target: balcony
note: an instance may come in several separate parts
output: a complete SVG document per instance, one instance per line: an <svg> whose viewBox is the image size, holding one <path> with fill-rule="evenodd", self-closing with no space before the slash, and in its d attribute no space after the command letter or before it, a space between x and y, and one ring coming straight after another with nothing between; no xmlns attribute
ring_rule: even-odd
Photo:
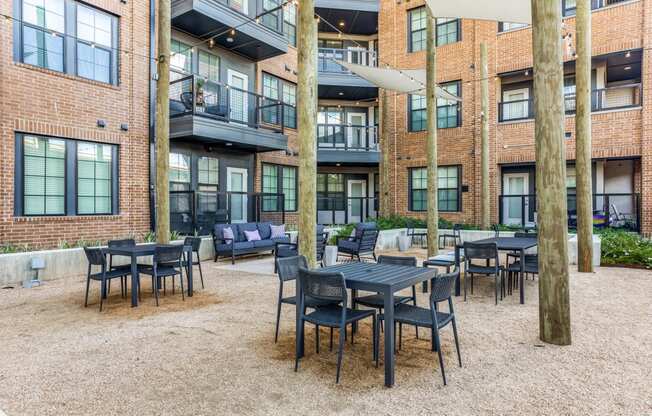
<svg viewBox="0 0 652 416"><path fill-rule="evenodd" d="M317 136L318 147L317 162L323 164L373 165L379 164L378 127L374 126L336 125L319 124Z"/></svg>
<svg viewBox="0 0 652 416"><path fill-rule="evenodd" d="M250 20L263 12L262 0L255 0L256 10L248 10L251 3L246 0L174 0L172 4L172 26L192 35L207 40L207 34L214 37L216 43L226 49L255 61L266 59L286 53L288 49L288 42L283 33L283 9L271 14L265 15L258 25ZM230 28L238 27L234 34L229 33Z"/></svg>
<svg viewBox="0 0 652 416"><path fill-rule="evenodd" d="M231 146L252 151L287 150L287 137L283 133L283 122L285 118L285 105L280 101L270 99L248 91L205 80L195 75L191 75L174 81L170 85L170 136L174 139L189 139L211 144Z"/></svg>
<svg viewBox="0 0 652 416"><path fill-rule="evenodd" d="M640 107L642 102L642 89L640 83L634 83L620 86L594 90L592 92L592 112L623 110L633 108ZM524 100L518 100L499 103L498 106L499 122L509 122L534 119L534 100L531 98ZM576 101L575 94L567 94L565 97L565 106L566 114L574 114L576 109Z"/></svg>
<svg viewBox="0 0 652 416"><path fill-rule="evenodd" d="M374 197L317 197L317 212L318 214L317 223L321 224L336 225L340 225L363 222L370 219L376 219L378 216L378 198Z"/></svg>
<svg viewBox="0 0 652 416"><path fill-rule="evenodd" d="M328 48L319 48L318 53L318 71L319 97L323 99L338 99L357 100L373 98L377 97L378 91L377 87L365 80L353 74L347 69L335 61L344 61L357 64L375 67L377 64L377 57L375 51L359 48L344 49Z"/></svg>

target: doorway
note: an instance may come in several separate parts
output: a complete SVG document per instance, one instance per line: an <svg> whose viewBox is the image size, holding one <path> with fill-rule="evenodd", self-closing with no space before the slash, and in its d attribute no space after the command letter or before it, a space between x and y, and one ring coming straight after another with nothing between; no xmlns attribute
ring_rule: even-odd
<svg viewBox="0 0 652 416"><path fill-rule="evenodd" d="M247 195L248 173L247 169L239 168L227 167L227 192L231 192L229 206L231 223L246 223L248 218L247 212L248 200Z"/></svg>
<svg viewBox="0 0 652 416"><path fill-rule="evenodd" d="M364 180L348 180L347 185L348 202L347 207L348 223L358 223L364 221L366 212L366 206L367 202L366 198L367 182Z"/></svg>

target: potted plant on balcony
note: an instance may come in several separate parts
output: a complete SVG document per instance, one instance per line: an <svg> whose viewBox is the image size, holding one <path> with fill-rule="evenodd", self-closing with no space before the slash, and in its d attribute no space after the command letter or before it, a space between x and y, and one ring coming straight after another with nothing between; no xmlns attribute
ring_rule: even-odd
<svg viewBox="0 0 652 416"><path fill-rule="evenodd" d="M196 86L195 101L197 106L203 106L204 104L204 94L203 87L206 81L204 78L197 78L196 81Z"/></svg>

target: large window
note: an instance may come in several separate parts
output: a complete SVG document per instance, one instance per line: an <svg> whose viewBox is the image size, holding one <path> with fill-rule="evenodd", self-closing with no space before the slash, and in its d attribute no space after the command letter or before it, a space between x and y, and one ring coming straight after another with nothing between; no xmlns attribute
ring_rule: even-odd
<svg viewBox="0 0 652 416"><path fill-rule="evenodd" d="M220 61L218 56L212 54L202 50L198 54L198 74L203 77L209 80L214 81L219 81Z"/></svg>
<svg viewBox="0 0 652 416"><path fill-rule="evenodd" d="M79 142L77 146L77 175L78 179L77 184L77 209L79 214L110 214L112 210L112 146L86 142Z"/></svg>
<svg viewBox="0 0 652 416"><path fill-rule="evenodd" d="M528 24L524 23L515 23L503 22L499 22L498 27L498 31L501 32L506 32L520 29L529 26Z"/></svg>
<svg viewBox="0 0 652 416"><path fill-rule="evenodd" d="M64 140L32 136L24 136L23 141L23 214L28 216L35 215L65 215L65 160L66 152Z"/></svg>
<svg viewBox="0 0 652 416"><path fill-rule="evenodd" d="M297 43L296 32L296 5L290 2L284 12L284 23L283 30L286 38L291 45L296 47Z"/></svg>
<svg viewBox="0 0 652 416"><path fill-rule="evenodd" d="M562 12L563 16L574 16L576 13L576 0L562 0Z"/></svg>
<svg viewBox="0 0 652 416"><path fill-rule="evenodd" d="M170 67L174 70L183 72L188 73L192 73L192 48L188 45L175 39L171 39L171 52Z"/></svg>
<svg viewBox="0 0 652 416"><path fill-rule="evenodd" d="M437 41L436 46L442 46L447 44L454 43L460 41L460 22L462 22L458 19L454 19L438 18L436 26L436 37Z"/></svg>
<svg viewBox="0 0 652 416"><path fill-rule="evenodd" d="M208 186L211 190L216 190L219 185L219 160L215 158L207 157L199 157L198 162L198 184L201 188L203 186Z"/></svg>
<svg viewBox="0 0 652 416"><path fill-rule="evenodd" d="M23 134L16 134L16 170L21 173L15 176L15 204L14 211L16 216L77 215L110 214L118 212L118 149L115 145Z"/></svg>
<svg viewBox="0 0 652 416"><path fill-rule="evenodd" d="M15 0L21 3L22 22L16 24L20 26L19 34L22 38L15 49L17 59L25 63L106 83L117 84L118 72L118 35L118 18L93 7L71 0Z"/></svg>
<svg viewBox="0 0 652 416"><path fill-rule="evenodd" d="M317 174L317 210L344 210L346 205L344 182L344 174L334 174Z"/></svg>
<svg viewBox="0 0 652 416"><path fill-rule="evenodd" d="M459 117L459 102L455 101L450 101L439 98L437 100L437 122L438 128L453 128L461 126L461 117ZM455 96L461 96L461 85L459 81L440 84L441 88Z"/></svg>
<svg viewBox="0 0 652 416"><path fill-rule="evenodd" d="M190 155L178 153L169 153L169 169L170 191L185 191L190 190L191 181L190 164Z"/></svg>
<svg viewBox="0 0 652 416"><path fill-rule="evenodd" d="M262 95L265 97L275 101L282 101L283 105L283 122L285 127L296 128L296 86L295 84L267 73L263 73L263 88ZM264 122L272 124L279 124L281 113L279 106L273 105L273 102L269 102L267 107L262 110L262 117Z"/></svg>
<svg viewBox="0 0 652 416"><path fill-rule="evenodd" d="M408 40L408 52L414 52L421 51L426 49L426 17L427 15L425 7L420 7L408 11L409 39Z"/></svg>
<svg viewBox="0 0 652 416"><path fill-rule="evenodd" d="M408 114L409 112L408 130L411 132L416 132L426 130L427 119L426 104L426 97L419 95L408 95Z"/></svg>
<svg viewBox="0 0 652 416"><path fill-rule="evenodd" d="M285 211L297 211L297 167L268 164L262 164L262 192L265 194L283 194L284 206ZM280 198L275 195L263 196L263 211L274 212L279 211L280 203Z"/></svg>
<svg viewBox="0 0 652 416"><path fill-rule="evenodd" d="M438 209L442 212L454 212L461 211L461 166L442 166L438 168ZM427 207L427 168L412 168L409 172L409 211L426 211Z"/></svg>

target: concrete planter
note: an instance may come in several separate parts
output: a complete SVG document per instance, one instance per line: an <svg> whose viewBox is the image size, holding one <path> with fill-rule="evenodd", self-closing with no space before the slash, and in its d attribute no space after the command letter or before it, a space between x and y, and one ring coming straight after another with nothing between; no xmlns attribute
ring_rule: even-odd
<svg viewBox="0 0 652 416"><path fill-rule="evenodd" d="M398 248L400 252L404 252L410 249L411 245L411 237L401 235L397 237L398 239Z"/></svg>
<svg viewBox="0 0 652 416"><path fill-rule="evenodd" d="M336 264L337 260L337 256L338 250L337 246L331 245L327 245L325 248L323 256L323 262L324 266L331 266Z"/></svg>

